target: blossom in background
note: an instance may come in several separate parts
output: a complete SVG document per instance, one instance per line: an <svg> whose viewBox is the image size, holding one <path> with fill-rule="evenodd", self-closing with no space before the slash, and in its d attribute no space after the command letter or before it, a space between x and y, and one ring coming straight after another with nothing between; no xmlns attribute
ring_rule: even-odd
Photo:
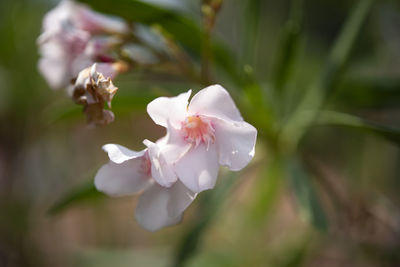
<svg viewBox="0 0 400 267"><path fill-rule="evenodd" d="M89 66L95 62L110 62L114 61L113 57L108 53L110 49L121 42L117 35L121 35L126 34L129 30L127 24L116 18L103 15L93 11L88 7L70 0L65 0L60 2L58 6L46 14L43 20L43 25L42 32L38 39L38 43L41 56L38 66L40 71L51 87L56 89L66 87L72 79L76 77L81 70Z"/></svg>
<svg viewBox="0 0 400 267"><path fill-rule="evenodd" d="M245 167L254 156L257 131L253 126L244 121L228 92L221 85L212 85L200 91L188 102L192 90L174 97L159 97L148 104L147 111L155 123L167 128L166 144L159 151L169 164L173 165L174 172L169 176L163 176L156 182L167 187L179 179L185 186L194 192L200 192L214 187L218 173L220 165L227 166L230 170L237 171Z"/></svg>
<svg viewBox="0 0 400 267"><path fill-rule="evenodd" d="M102 126L114 121L114 114L109 110L104 110L104 103L107 103L109 108L111 108L111 101L118 89L112 82L111 77L114 77L118 67L118 63L104 63L96 64L96 63L91 66L81 71L78 76L74 85L72 95L73 100L78 104L83 105L87 118L89 124Z"/></svg>
<svg viewBox="0 0 400 267"><path fill-rule="evenodd" d="M186 187L180 182L175 183L169 187L164 187L158 184L152 177L159 175L160 168L167 172L171 171L172 166L159 164L163 162L163 158L157 158L149 156L149 150L147 149L138 152L130 150L122 146L113 144L107 144L102 147L108 154L110 161L101 167L97 173L95 179L95 185L97 189L111 196L121 196L141 193L136 209L136 219L141 226L150 231L155 231L167 226L175 224L181 221L183 212L191 203L196 198L196 194ZM162 138L157 144L162 146L164 142Z"/></svg>
<svg viewBox="0 0 400 267"><path fill-rule="evenodd" d="M154 122L167 128L167 135L154 143L145 139L143 143L148 147L140 152L132 151L122 146L110 144L103 146L110 159L109 163L100 168L95 178L95 185L98 190L112 196L118 196L137 193L145 191L140 197L136 212L136 220L146 229L154 231L166 226L178 223L181 219L183 211L189 206L199 192L214 187L220 165L226 166L232 170L237 171L245 167L254 156L257 131L254 127L244 121L229 94L224 88L218 85L214 85L206 88L197 93L188 105L191 90L176 97L160 97L149 103L147 110Z"/></svg>

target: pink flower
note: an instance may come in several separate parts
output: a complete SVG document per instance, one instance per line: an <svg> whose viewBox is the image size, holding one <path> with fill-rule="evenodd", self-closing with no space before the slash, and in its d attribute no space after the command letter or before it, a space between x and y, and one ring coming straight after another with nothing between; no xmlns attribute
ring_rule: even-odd
<svg viewBox="0 0 400 267"><path fill-rule="evenodd" d="M88 32L92 34L97 33L110 33L125 34L129 30L127 25L119 18L112 16L107 16L94 11L89 7L83 4L77 3L72 0L63 0L52 10L46 14L43 20L43 31L57 31L59 27L62 27L69 24L75 28Z"/></svg>
<svg viewBox="0 0 400 267"><path fill-rule="evenodd" d="M39 70L52 88L61 88L67 86L73 78L75 78L82 69L88 67L100 58L109 58L107 55L109 49L121 42L119 38L107 35L103 36L93 35L102 33L107 34L113 33L124 34L129 30L127 25L123 22L115 18L102 15L91 10L86 5L78 4L71 0L64 0L56 7L45 15L43 22L43 26L42 33L38 39L39 50L42 57L39 62Z"/></svg>
<svg viewBox="0 0 400 267"><path fill-rule="evenodd" d="M158 158L154 153L158 145L162 147L165 139L161 139L151 149L147 149L137 152L119 145L111 144L104 145L103 148L108 154L110 161L101 167L95 177L95 185L98 190L112 196L121 196L141 193L136 209L136 220L141 226L150 231L155 231L167 226L181 222L183 212L191 203L195 199L197 194L193 192L178 181L168 187L164 187L157 183L152 177L158 177L173 172L171 165L165 164L165 160L161 154Z"/></svg>
<svg viewBox="0 0 400 267"><path fill-rule="evenodd" d="M191 90L176 97L159 97L148 104L147 111L155 123L167 128L167 134L164 145L159 148L158 155L162 155L166 162L174 168L172 174L153 178L161 185L170 186L178 180L193 192L200 192L214 187L218 173L220 165L227 166L230 170L237 171L245 167L254 156L257 131L253 126L244 121L228 92L221 85L214 85L206 88L194 95L189 104L188 100L191 94ZM150 154L150 146L147 142Z"/></svg>

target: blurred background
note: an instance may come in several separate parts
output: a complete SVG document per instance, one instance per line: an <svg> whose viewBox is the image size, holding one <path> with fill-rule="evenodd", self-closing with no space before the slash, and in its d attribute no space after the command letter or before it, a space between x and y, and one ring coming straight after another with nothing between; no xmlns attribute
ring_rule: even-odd
<svg viewBox="0 0 400 267"><path fill-rule="evenodd" d="M0 8L0 266L8 267L21 266L192 266L400 266L400 107L400 2L393 0L306 0L302 1L238 0L223 1L220 11L215 13L215 26L208 30L204 23L208 15L206 5L213 1L185 0L112 0L84 1L99 11L116 15L148 27L163 27L195 72L201 73L207 63L210 76L199 81L175 70L137 65L128 73L118 76L114 83L120 89L113 100L114 122L104 127L88 128L80 106L74 104L64 90L52 91L37 71L38 53L36 40L40 33L43 15L56 5L58 1L42 0L1 0ZM107 143L117 143L136 150L143 149L142 139L155 140L164 135L164 129L155 125L147 115L145 107L153 98L163 95L174 95L192 88L197 90L212 82L220 83L230 91L241 110L245 119L259 130L255 157L250 165L238 174L222 169L216 189L201 194L186 212L182 223L154 233L147 232L136 223L134 217L136 197L110 198L95 191L92 184L97 169L109 159L100 147Z"/></svg>

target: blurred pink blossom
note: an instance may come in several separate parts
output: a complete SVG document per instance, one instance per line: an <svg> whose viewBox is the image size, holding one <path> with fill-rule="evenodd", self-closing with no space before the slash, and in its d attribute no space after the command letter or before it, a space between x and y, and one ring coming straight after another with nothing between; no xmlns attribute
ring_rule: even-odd
<svg viewBox="0 0 400 267"><path fill-rule="evenodd" d="M43 25L42 32L38 39L39 50L41 55L39 63L39 70L52 88L58 89L66 86L77 76L80 71L98 61L112 62L113 58L107 54L109 49L120 42L120 38L114 34L123 34L129 31L127 24L116 18L103 15L93 11L88 7L70 0L65 0L60 2L58 6L46 14L43 20Z"/></svg>

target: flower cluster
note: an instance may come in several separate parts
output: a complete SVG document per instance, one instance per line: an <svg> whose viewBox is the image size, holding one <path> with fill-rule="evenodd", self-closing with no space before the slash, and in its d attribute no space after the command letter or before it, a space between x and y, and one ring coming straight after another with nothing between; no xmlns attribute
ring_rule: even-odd
<svg viewBox="0 0 400 267"><path fill-rule="evenodd" d="M189 101L191 90L174 97L159 97L147 105L147 112L155 123L166 128L166 135L155 142L144 140L145 149L138 152L116 144L108 144L102 147L108 154L110 161L100 168L95 178L95 185L98 190L112 196L118 196L141 193L136 210L136 218L139 224L151 231L155 231L163 227L178 223L182 218L183 213L201 191L211 189L215 186L220 166L225 166L234 171L241 170L250 162L254 155L257 130L251 125L244 121L228 92L221 85L212 85L200 91ZM39 70L53 89L69 87L70 95L76 104L82 105L89 124L103 126L114 120L114 114L109 110L104 109L106 104L111 109L111 101L118 89L111 80L119 73L126 71L129 63L153 64L159 60L146 50L132 45L127 40L136 39L128 24L118 18L102 15L81 4L76 3L72 0L64 0L45 16L43 22L43 31L38 39L41 57L39 64Z"/></svg>
<svg viewBox="0 0 400 267"><path fill-rule="evenodd" d="M220 166L225 166L234 171L240 170L246 166L254 156L257 131L253 126L244 121L228 92L221 85L213 85L201 90L189 101L191 90L174 97L159 97L148 104L147 111L155 123L166 128L166 135L154 143L148 140L142 141L147 149L137 152L116 144L109 144L102 147L109 155L110 161L99 170L95 178L95 184L98 190L112 196L128 195L142 192L136 210L136 220L145 228L151 231L155 231L163 227L178 223L181 219L184 211L201 191L213 188L216 182Z"/></svg>
<svg viewBox="0 0 400 267"><path fill-rule="evenodd" d="M106 78L113 79L118 73L126 70L126 64L120 62L114 54L114 48L120 45L122 41L121 37L129 33L129 28L127 24L118 18L103 15L92 10L85 5L76 3L72 0L62 0L59 5L45 15L42 27L42 32L38 39L39 51L41 55L38 65L39 70L50 86L54 89L67 88L65 87L76 85L75 81L81 72L86 73L85 69L97 62L97 72L102 74ZM110 116L99 118L99 121L94 124L105 124L109 122ZM72 95L79 94L81 89L75 86L70 91ZM89 106L84 106L85 110L91 109ZM89 115L88 120L92 121ZM105 111L107 115L111 115Z"/></svg>

